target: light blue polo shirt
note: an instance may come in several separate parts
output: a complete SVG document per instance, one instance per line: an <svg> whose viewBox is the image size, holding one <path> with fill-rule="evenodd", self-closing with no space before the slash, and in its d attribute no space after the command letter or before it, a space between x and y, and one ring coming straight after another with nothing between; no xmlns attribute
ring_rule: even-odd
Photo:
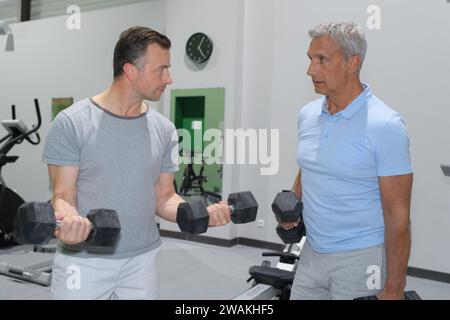
<svg viewBox="0 0 450 320"><path fill-rule="evenodd" d="M378 177L400 175L412 173L409 149L409 140L406 128L401 116L372 94L369 85L363 84L364 90L354 101L343 110L333 115L328 112L326 98L323 97L306 105L300 112L298 118L298 139L297 162L301 170L302 200L304 205L303 216L307 232L307 239L314 250L321 253L333 253L366 248L384 243L384 224Z"/></svg>

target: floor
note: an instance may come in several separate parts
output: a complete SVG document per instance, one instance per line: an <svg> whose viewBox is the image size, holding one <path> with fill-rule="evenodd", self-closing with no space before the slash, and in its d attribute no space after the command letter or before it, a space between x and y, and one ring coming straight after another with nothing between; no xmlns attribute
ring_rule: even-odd
<svg viewBox="0 0 450 320"><path fill-rule="evenodd" d="M160 287L160 299L167 300L226 300L231 299L239 295L251 286L245 281L249 276L248 272L249 266L260 265L263 260L269 260L274 266L278 259L274 257L262 257L261 253L266 250L239 245L231 248L227 248L187 241L168 238L163 238L163 247L159 259ZM0 300L42 300L51 299L49 288L0 275ZM450 300L450 284L416 278L408 277L407 290L416 290L423 299ZM27 252L30 248L29 246L21 246L0 251L0 262L6 262L12 264L25 266L51 260L53 254L39 253L35 254Z"/></svg>

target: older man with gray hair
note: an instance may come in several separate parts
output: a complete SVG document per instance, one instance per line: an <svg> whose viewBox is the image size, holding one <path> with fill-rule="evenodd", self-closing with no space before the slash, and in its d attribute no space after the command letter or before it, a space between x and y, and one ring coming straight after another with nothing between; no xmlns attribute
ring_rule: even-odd
<svg viewBox="0 0 450 320"><path fill-rule="evenodd" d="M364 34L355 23L342 22L322 24L309 31L312 40L307 54L311 62L306 75L311 77L316 92L324 96L302 108L298 117L298 133L297 160L299 171L294 187L296 194L304 203L303 220L307 233L307 240L303 250L293 285L291 299L351 299L362 296L375 295L380 299L403 299L406 282L406 271L410 248L410 202L413 177L409 151L409 138L401 116L375 96L368 85L360 81L360 71L366 54L367 44ZM293 224L282 224L285 229L291 228Z"/></svg>

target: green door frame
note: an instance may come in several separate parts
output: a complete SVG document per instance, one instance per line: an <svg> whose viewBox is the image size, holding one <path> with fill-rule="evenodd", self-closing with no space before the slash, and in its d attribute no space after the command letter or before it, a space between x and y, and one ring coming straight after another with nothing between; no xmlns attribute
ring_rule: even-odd
<svg viewBox="0 0 450 320"><path fill-rule="evenodd" d="M171 90L171 100L170 119L175 125L176 121L176 99L179 97L192 97L201 96L205 97L205 108L203 132L209 129L214 128L223 130L225 102L225 88L221 88L206 88L184 89L175 89ZM221 165L217 164L205 165L204 174L209 179L203 186L206 191L210 191L216 193L222 193ZM175 179L179 188L185 166L185 164L180 164L179 170L176 174ZM200 169L200 165L194 165L194 169L197 175ZM204 149L208 144L204 144Z"/></svg>

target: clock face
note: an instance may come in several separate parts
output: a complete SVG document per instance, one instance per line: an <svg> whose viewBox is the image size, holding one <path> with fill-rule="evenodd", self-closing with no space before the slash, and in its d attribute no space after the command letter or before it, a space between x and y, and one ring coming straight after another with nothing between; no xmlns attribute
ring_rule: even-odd
<svg viewBox="0 0 450 320"><path fill-rule="evenodd" d="M212 53L213 47L212 42L206 34L202 33L194 33L188 40L186 46L186 53L191 60L197 63L202 63L209 59Z"/></svg>

